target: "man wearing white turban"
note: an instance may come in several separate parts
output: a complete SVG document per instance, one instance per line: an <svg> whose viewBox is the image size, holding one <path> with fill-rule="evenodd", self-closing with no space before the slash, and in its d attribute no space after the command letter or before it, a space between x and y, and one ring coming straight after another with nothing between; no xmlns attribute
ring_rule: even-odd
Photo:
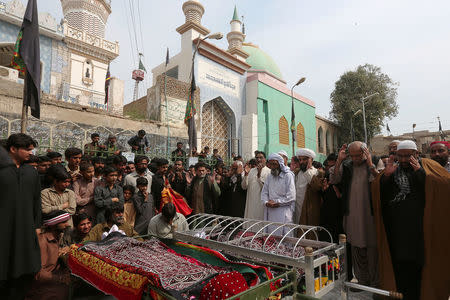
<svg viewBox="0 0 450 300"><path fill-rule="evenodd" d="M319 225L320 221L320 195L319 193L322 186L318 170L312 166L313 159L315 158L315 152L306 148L297 149L296 155L299 160L300 166L300 170L296 178L296 197L294 219L294 224L313 225Z"/></svg>
<svg viewBox="0 0 450 300"><path fill-rule="evenodd" d="M276 154L278 154L283 158L284 162L284 163L287 167L288 163L288 155L286 151L285 150L281 150Z"/></svg>
<svg viewBox="0 0 450 300"><path fill-rule="evenodd" d="M267 177L261 193L261 200L265 207L264 214L264 220L283 223L292 223L295 204L295 182L294 175L284 163L283 159L278 153L274 153L268 156L268 166L271 170L271 172ZM285 234L287 230L284 228L275 234ZM275 229L271 227L272 228L268 228L268 233L272 232Z"/></svg>

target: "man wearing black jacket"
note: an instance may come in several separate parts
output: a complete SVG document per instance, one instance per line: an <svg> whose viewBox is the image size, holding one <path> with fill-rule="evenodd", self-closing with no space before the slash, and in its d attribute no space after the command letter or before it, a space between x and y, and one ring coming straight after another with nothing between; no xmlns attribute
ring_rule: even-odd
<svg viewBox="0 0 450 300"><path fill-rule="evenodd" d="M0 227L2 231L0 242L0 296L5 299L23 299L29 289L35 273L39 271L41 267L40 251L36 233L41 225L40 179L36 169L23 163L31 155L36 143L30 136L19 133L10 136L7 141L6 148L0 147L0 189L2 193L0 203L0 210L2 214L0 221Z"/></svg>
<svg viewBox="0 0 450 300"><path fill-rule="evenodd" d="M131 138L128 142L128 143L131 147L132 152L137 153L144 154L146 150L147 152L149 149L149 145L148 141L146 137L146 133L143 129L139 130L137 135Z"/></svg>
<svg viewBox="0 0 450 300"><path fill-rule="evenodd" d="M220 195L221 191L214 177L207 175L206 171L207 165L202 162L198 162L195 166L196 175L193 179L190 185L187 189L186 196L188 200L188 203L193 210L193 214L202 213L217 213L217 202Z"/></svg>

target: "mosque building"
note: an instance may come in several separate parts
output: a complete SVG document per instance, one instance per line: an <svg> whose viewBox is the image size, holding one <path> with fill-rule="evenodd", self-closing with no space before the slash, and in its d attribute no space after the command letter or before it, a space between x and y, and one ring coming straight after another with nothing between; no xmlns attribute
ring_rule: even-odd
<svg viewBox="0 0 450 300"><path fill-rule="evenodd" d="M58 100L109 111L118 114L122 114L123 102L123 81L116 78L111 79L108 95L108 104L105 103L105 80L109 64L119 55L119 43L105 40L105 31L107 20L111 12L111 0L61 0L64 19L59 23L48 13L39 13L41 67L42 71L41 90L45 93L53 96ZM23 18L26 6L19 0L12 0L7 3L0 1L0 62L1 76L22 83L24 78L17 71L10 68L11 59L14 51L14 47Z"/></svg>
<svg viewBox="0 0 450 300"><path fill-rule="evenodd" d="M183 121L192 69L197 84L196 115L198 152L205 146L219 150L220 155L229 156L232 152L241 154L245 157L252 157L255 150L262 150L268 153L284 150L292 154L291 112L292 102L291 93L278 66L272 58L255 44L249 42L242 30L242 23L235 8L230 24L230 31L226 36L228 43L228 49L221 49L213 44L213 39L209 39L210 30L202 24L202 17L205 12L204 6L197 0L190 0L183 3L182 8L186 22L176 29L180 35L181 51L171 58L168 65L164 62L152 69L154 86L150 88L146 98L139 101L147 101L147 118L168 123L172 126L185 126ZM315 106L314 102L294 92L294 101L296 137L295 148L306 147L317 150ZM132 103L124 107L125 112L133 107L137 107L137 103ZM177 96L173 89L186 91Z"/></svg>

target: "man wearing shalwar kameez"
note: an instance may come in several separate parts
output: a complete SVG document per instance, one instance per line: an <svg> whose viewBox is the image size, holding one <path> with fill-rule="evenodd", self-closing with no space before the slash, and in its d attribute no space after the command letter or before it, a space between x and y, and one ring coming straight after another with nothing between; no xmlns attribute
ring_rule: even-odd
<svg viewBox="0 0 450 300"><path fill-rule="evenodd" d="M279 154L273 153L268 158L268 166L271 170L271 172L267 177L261 193L261 202L265 205L264 216L264 220L269 221L283 223L292 223L295 204L295 180L294 175L284 163L283 159ZM278 235L287 233L288 227L284 227L276 232ZM279 226L270 226L268 229L269 234Z"/></svg>
<svg viewBox="0 0 450 300"><path fill-rule="evenodd" d="M320 221L320 206L321 198L320 191L322 187L322 182L323 176L318 176L321 175L318 170L312 166L312 162L315 157L315 152L306 148L297 149L296 156L298 157L300 164L300 169L296 177L296 196L294 218L294 224L313 225L319 225Z"/></svg>
<svg viewBox="0 0 450 300"><path fill-rule="evenodd" d="M264 219L264 206L261 202L261 192L265 181L267 177L270 173L270 169L266 165L266 158L264 152L259 152L255 155L257 162L257 166L246 173L242 181L242 188L247 191L246 205L244 217L247 218L260 220Z"/></svg>

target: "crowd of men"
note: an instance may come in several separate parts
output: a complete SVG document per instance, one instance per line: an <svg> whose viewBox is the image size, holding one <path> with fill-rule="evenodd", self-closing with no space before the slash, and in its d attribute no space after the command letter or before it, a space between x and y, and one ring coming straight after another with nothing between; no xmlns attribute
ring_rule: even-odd
<svg viewBox="0 0 450 300"><path fill-rule="evenodd" d="M264 152L256 150L254 158L246 162L239 156L234 155L231 165L227 166L215 148L210 155L208 146L199 153L194 148L190 155L199 157L199 162L194 165L186 166L187 156L180 141L172 153L170 162L164 158L149 159L145 154L150 144L141 129L128 143L136 155L134 161L127 161L116 144L116 137L110 136L105 145L99 145L99 134L91 134L92 141L83 148L67 148L64 154L49 150L45 155L36 157L31 152L37 145L34 139L24 134L12 134L0 149L0 188L3 194L1 204L3 215L0 224L5 233L0 244L1 261L0 268L1 293L12 299L38 299L43 295L53 294L62 299L67 296L67 285L70 277L64 262L72 244L84 241L100 241L113 232L136 237L152 234L164 238L172 238L173 231L187 229L186 217L176 211L174 203L163 203L162 193L167 187L180 194L195 214L208 213L285 223L323 226L331 233L333 241L337 241L339 234L346 233L348 244L349 270L353 270L359 284L401 291L407 299L436 299L423 298L431 284L434 295L442 295L449 292L447 270L437 270L436 257L448 250L448 230L439 218L448 206L450 182L449 142L439 141L431 144L431 159L421 158L413 141L393 141L385 158L372 156L364 143L356 141L342 147L337 154L330 154L323 164L315 161L315 151L305 148L299 149L289 162L285 151L270 154L267 158Z"/></svg>

